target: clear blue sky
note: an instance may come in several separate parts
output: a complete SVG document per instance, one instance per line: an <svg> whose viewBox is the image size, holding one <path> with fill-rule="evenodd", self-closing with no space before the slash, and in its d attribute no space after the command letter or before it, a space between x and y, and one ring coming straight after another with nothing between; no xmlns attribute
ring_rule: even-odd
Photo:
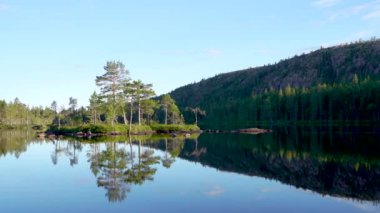
<svg viewBox="0 0 380 213"><path fill-rule="evenodd" d="M97 89L94 81L95 76L103 74L103 66L107 60L121 60L131 72L131 77L152 84L158 94L166 93L180 86L222 73L267 64L324 46L332 45L354 40L380 36L380 1L346 0L295 0L291 1L279 0L254 1L250 0L142 0L136 1L114 0L0 0L0 98L9 101L17 97L23 102L34 106L38 105L49 106L54 99L61 105L67 105L70 96L77 98L80 105L87 105L90 94Z"/></svg>

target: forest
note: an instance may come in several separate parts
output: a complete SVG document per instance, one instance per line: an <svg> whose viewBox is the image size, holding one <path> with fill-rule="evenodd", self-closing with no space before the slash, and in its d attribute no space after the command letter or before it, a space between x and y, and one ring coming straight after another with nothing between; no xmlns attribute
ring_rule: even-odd
<svg viewBox="0 0 380 213"><path fill-rule="evenodd" d="M380 82L380 40L373 39L369 41L360 41L327 48L322 48L308 54L304 54L270 65L217 75L214 77L181 87L169 93L176 102L184 116L186 122L194 122L194 115L186 110L187 106L198 107L205 111L208 115L199 117L199 126L203 129L233 129L253 127L258 125L299 124L320 124L327 125L334 124L379 122L380 104L379 94Z"/></svg>
<svg viewBox="0 0 380 213"><path fill-rule="evenodd" d="M201 119L201 126L211 126L220 129L228 129L232 127L249 127L255 124L264 124L268 125L283 124L316 124L320 125L345 124L360 124L380 122L380 80L372 80L368 77L362 80L355 76L352 82L348 83L332 84L322 84L309 88L294 88L289 85L284 89L276 90L272 88L262 93L254 94L248 98L235 100L222 103L220 102L209 102L203 106L208 113L207 119ZM189 116L189 120L193 117Z"/></svg>

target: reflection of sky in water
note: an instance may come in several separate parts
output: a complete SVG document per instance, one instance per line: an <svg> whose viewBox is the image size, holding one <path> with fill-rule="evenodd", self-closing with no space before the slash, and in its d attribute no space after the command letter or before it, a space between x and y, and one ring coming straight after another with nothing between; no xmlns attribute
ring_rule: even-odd
<svg viewBox="0 0 380 213"><path fill-rule="evenodd" d="M78 164L70 166L70 157L63 154L59 156L56 166L52 163L51 154L54 150L54 145L49 142L30 144L26 152L22 153L18 159L11 155L7 155L0 158L0 206L1 212L81 212L85 211L98 212L116 212L135 211L196 212L380 212L380 207L367 202L361 202L321 195L307 190L298 189L292 186L282 184L276 181L226 172L222 172L212 168L177 158L170 168L163 167L161 163L152 166L158 170L154 176L154 181L147 181L140 185L130 185L131 190L124 201L119 203L109 203L105 196L106 190L101 187L97 187L97 180L91 172L87 154L90 149L90 144L84 144L81 151L77 150ZM155 150L155 155L164 156L164 151ZM137 145L133 145L133 151L137 153ZM118 148L124 148L124 144L118 144ZM129 151L129 145L125 145L126 150ZM62 146L66 147L67 143L62 142ZM103 143L101 149L105 148Z"/></svg>

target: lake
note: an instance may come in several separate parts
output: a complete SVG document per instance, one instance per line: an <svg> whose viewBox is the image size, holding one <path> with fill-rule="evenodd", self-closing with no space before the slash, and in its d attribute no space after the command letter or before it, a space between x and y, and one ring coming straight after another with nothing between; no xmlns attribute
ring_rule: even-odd
<svg viewBox="0 0 380 213"><path fill-rule="evenodd" d="M260 135L240 134L210 134L192 135L189 139L183 136L177 137L148 136L83 138L37 139L32 131L0 131L0 212L175 212L352 212L380 212L380 129L376 127L363 127L296 127L276 128L273 133Z"/></svg>

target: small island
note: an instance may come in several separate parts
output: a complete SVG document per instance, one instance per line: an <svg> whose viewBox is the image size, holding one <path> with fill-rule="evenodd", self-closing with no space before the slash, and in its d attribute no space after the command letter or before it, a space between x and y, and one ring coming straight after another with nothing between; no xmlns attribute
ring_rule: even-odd
<svg viewBox="0 0 380 213"><path fill-rule="evenodd" d="M168 94L162 95L157 97L152 84L146 84L139 80L132 80L129 76L129 71L125 69L125 65L119 61L108 61L104 67L105 73L100 76L96 76L95 82L101 92L98 93L94 92L91 96L89 100L90 105L86 108L77 108L77 98L70 97L69 102L69 108L59 107L57 102L53 101L50 107L53 118L53 122L47 125L46 130L37 132L37 136L41 138L47 136L52 137L60 135L66 135L84 137L106 135L121 135L126 134L131 135L154 134L170 134L174 136L181 134L199 133L201 131L197 124L198 117L206 114L199 108L186 107L189 111L193 112L196 120L195 124L185 124L184 118L172 97Z"/></svg>

